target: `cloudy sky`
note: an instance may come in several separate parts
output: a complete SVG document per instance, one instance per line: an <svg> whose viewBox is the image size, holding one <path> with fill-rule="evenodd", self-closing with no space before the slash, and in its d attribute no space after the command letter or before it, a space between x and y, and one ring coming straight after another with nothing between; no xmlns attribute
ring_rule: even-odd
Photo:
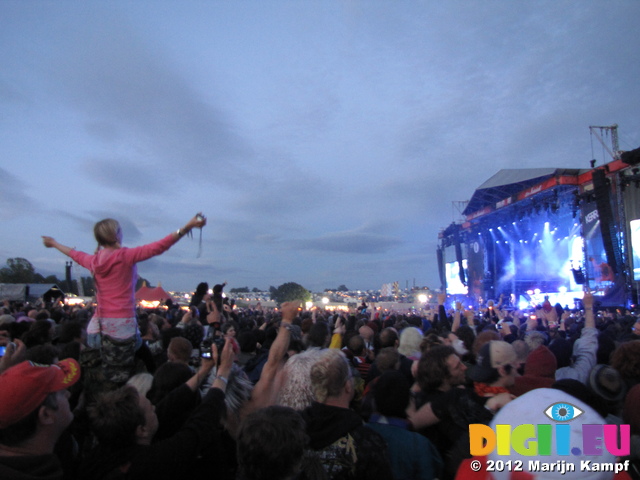
<svg viewBox="0 0 640 480"><path fill-rule="evenodd" d="M461 217L453 203L470 199L475 189L502 168L550 167L588 168L590 159L608 160L587 127L618 123L621 150L640 147L640 41L637 34L639 0L563 1L191 1L69 1L1 0L0 15L0 266L13 257L27 258L39 273L63 277L65 257L42 246L40 235L49 235L66 244L91 253L96 248L91 229L96 220L112 216L122 223L127 247L154 241L183 225L198 210L208 217L198 258L198 237L183 240L166 253L139 266L140 275L169 289L192 290L199 281L263 288L294 280L314 292L344 284L353 289L376 289L388 282L439 287L435 255L438 231ZM73 275L87 274L79 267Z"/></svg>

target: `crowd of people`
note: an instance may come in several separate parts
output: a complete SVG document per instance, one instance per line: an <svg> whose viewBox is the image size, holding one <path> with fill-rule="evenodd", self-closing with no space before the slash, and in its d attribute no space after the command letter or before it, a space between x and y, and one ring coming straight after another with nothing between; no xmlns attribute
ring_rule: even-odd
<svg viewBox="0 0 640 480"><path fill-rule="evenodd" d="M640 479L640 318L636 312L618 310L594 312L594 296L585 292L580 310L544 303L527 312L503 308L500 301L473 312L440 293L437 306L428 312L405 314L383 310L370 303L348 312L301 309L297 303L287 301L277 308L239 308L223 294L224 284L198 284L189 307L169 303L161 308L143 311L130 302L131 276L121 279L137 262L166 250L192 228L201 228L207 221L200 215L152 247L124 248L118 222L100 226L95 235L100 247L94 255L82 254L44 236L45 245L59 250L89 268L97 279L97 303L86 306L41 306L5 301L0 309L0 343L5 354L0 360L0 479L98 479L177 478L256 479L533 479L541 475L525 458L556 465L584 460L612 466L604 471L550 471L539 478ZM614 446L609 439L594 452L573 443L570 455L559 448L543 448L543 439L528 436L523 444L493 448L489 439L478 440L472 433L501 426L536 425L565 421L569 411L577 415L565 425L578 436L584 426L615 425L619 434ZM511 473L503 467L506 460L521 461ZM121 284L114 288L113 271Z"/></svg>
<svg viewBox="0 0 640 480"><path fill-rule="evenodd" d="M374 304L350 313L300 309L297 304L285 303L278 309L231 307L228 300L206 293L187 308L174 305L150 311L137 310L140 344L133 358L113 377L98 349L89 346L87 328L97 308L59 306L47 309L6 301L0 316L0 345L7 347L0 365L0 478L130 478L205 475L232 479L343 478L446 479L485 478L468 469L471 457L469 425L521 424L527 415L536 416L535 424L546 422L543 411L552 398L581 408L585 422L631 426L630 451L623 459L604 455L610 463L629 461L628 467L615 478L638 478L640 443L640 320L630 312L593 315L593 295L585 294L582 312L540 306L533 315L492 306L480 311L465 311L458 302L448 311L442 294L439 308L427 316L380 311ZM614 472L599 472L597 478L613 478Z"/></svg>

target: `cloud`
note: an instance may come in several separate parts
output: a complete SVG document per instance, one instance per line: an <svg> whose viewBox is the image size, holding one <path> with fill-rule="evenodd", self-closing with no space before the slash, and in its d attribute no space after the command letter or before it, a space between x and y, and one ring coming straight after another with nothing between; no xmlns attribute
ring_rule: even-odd
<svg viewBox="0 0 640 480"><path fill-rule="evenodd" d="M2 187L0 190L0 219L4 221L17 218L23 216L25 213L34 214L36 209L41 211L41 206L36 203L33 198L28 192L29 188L25 182L0 166L0 177L2 180Z"/></svg>
<svg viewBox="0 0 640 480"><path fill-rule="evenodd" d="M20 88L16 86L16 80L9 82L4 78L0 76L0 102L10 105L28 104L29 102L27 98Z"/></svg>
<svg viewBox="0 0 640 480"><path fill-rule="evenodd" d="M86 176L95 183L114 190L118 190L134 196L164 195L164 188L168 185L160 174L159 176L156 168L151 165L136 164L132 161L128 161L120 159L93 158L85 160L81 167Z"/></svg>
<svg viewBox="0 0 640 480"><path fill-rule="evenodd" d="M87 238L90 238L93 242L93 227L99 221L108 218L114 218L119 222L125 237L123 242L127 245L133 245L143 237L141 232L136 225L136 221L131 220L126 208L120 209L91 209L84 211L85 215L81 215L69 213L69 211L56 208L51 211L51 216L63 220L69 220L78 227L77 231L86 232L86 237L76 240L81 241L84 246L88 243ZM70 238L67 243L72 242Z"/></svg>
<svg viewBox="0 0 640 480"><path fill-rule="evenodd" d="M391 236L360 230L337 232L311 239L304 239L291 241L292 247L302 250L311 250L321 252L348 253L349 254L376 254L387 253L399 245L400 240Z"/></svg>
<svg viewBox="0 0 640 480"><path fill-rule="evenodd" d="M229 115L211 103L212 92L203 93L195 90L179 67L167 57L160 46L147 43L127 25L126 21L113 13L105 11L100 23L90 22L68 38L69 42L52 60L51 73L60 94L74 105L86 118L87 131L102 141L115 139L115 132L121 135L120 142L144 150L167 165L181 164L183 174L199 169L215 169L223 173L223 178L234 175L238 180L241 176L239 165L245 165L250 158L252 147L236 133ZM215 91L215 79L209 85ZM211 181L222 180L215 177Z"/></svg>

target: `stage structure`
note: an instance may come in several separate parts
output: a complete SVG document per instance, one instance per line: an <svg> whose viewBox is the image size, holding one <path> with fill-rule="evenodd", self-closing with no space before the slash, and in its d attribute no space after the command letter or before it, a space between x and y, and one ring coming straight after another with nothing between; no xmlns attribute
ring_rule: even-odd
<svg viewBox="0 0 640 480"><path fill-rule="evenodd" d="M551 302L574 307L576 300L582 298L584 285L591 288L601 306L630 306L638 302L638 287L640 280L640 148L629 152L616 152L618 158L603 166L584 170L543 168L501 170L477 189L463 212L466 221L452 224L440 232L437 252L442 288L451 294L466 298L470 305L477 305L500 296L513 307L523 308L541 303L547 295Z"/></svg>

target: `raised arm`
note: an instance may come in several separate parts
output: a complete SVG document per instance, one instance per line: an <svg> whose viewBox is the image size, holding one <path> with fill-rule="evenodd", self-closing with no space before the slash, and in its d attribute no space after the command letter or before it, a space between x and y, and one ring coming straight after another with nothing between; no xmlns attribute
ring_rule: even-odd
<svg viewBox="0 0 640 480"><path fill-rule="evenodd" d="M69 256L70 251L74 248L58 243L54 238L47 236L42 236L44 246L48 248L55 248L65 255Z"/></svg>
<svg viewBox="0 0 640 480"><path fill-rule="evenodd" d="M340 349L342 346L342 338L344 334L346 329L342 322L342 317L343 316L339 315L334 325L334 329L329 348Z"/></svg>
<svg viewBox="0 0 640 480"><path fill-rule="evenodd" d="M288 348L290 339L290 333L289 329L298 312L298 304L295 302L285 302L281 305L282 319L278 334L269 351L268 358L264 366L259 379L254 388L252 394L249 407L243 410L243 416L257 409L262 408L274 404L279 388L279 384L275 381L277 373L280 371L284 364L283 360Z"/></svg>
<svg viewBox="0 0 640 480"><path fill-rule="evenodd" d="M194 228L203 228L206 224L206 218L200 213L198 213L186 223L184 227L180 228L172 234L177 241Z"/></svg>
<svg viewBox="0 0 640 480"><path fill-rule="evenodd" d="M456 332L460 325L461 321L461 314L462 306L461 302L457 301L455 303L455 311L453 317L453 322L451 330L452 332Z"/></svg>
<svg viewBox="0 0 640 480"><path fill-rule="evenodd" d="M207 220L202 214L198 213L185 224L185 226L173 232L162 239L145 245L127 249L126 255L128 260L132 263L137 263L159 255L166 251L194 228L201 228L205 225Z"/></svg>
<svg viewBox="0 0 640 480"><path fill-rule="evenodd" d="M594 299L593 294L587 289L584 294L582 302L584 307L585 315L585 327L591 328L595 328L596 324L595 323L595 316L593 311Z"/></svg>

